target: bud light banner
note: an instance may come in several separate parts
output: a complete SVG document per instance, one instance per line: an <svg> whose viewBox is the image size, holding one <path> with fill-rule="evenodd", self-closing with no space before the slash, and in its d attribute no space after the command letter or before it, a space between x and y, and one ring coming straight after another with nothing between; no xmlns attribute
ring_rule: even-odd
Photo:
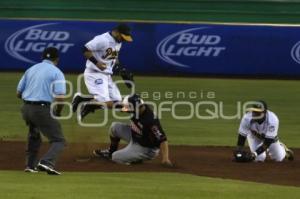
<svg viewBox="0 0 300 199"><path fill-rule="evenodd" d="M233 25L189 24L144 23L128 23L132 29L133 42L123 43L119 56L120 62L133 72L145 74L172 75L247 75L252 76L265 75L300 76L300 27L292 26ZM83 46L95 36L112 30L117 24L113 22L81 21L47 20L0 20L1 29L0 40L0 70L25 70L32 65L41 61L41 54L45 47L53 46L59 49L60 53L59 67L65 72L83 72L85 68L85 60L82 52Z"/></svg>

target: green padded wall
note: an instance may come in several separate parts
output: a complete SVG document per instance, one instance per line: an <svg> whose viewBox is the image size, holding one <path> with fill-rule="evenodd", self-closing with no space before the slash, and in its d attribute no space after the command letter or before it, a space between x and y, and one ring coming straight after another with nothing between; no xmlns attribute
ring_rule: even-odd
<svg viewBox="0 0 300 199"><path fill-rule="evenodd" d="M280 23L291 23L295 24L300 23L300 0L255 0L195 0L71 0L53 0L49 1L35 0L25 0L21 1L13 0L0 0L0 17L5 18L52 18L75 19L115 20L148 20L171 21L202 21L225 22L241 22Z"/></svg>

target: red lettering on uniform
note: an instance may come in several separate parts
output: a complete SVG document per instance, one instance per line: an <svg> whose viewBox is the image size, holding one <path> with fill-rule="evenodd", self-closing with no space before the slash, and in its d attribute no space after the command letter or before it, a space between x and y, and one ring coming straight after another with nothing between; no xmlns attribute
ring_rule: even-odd
<svg viewBox="0 0 300 199"><path fill-rule="evenodd" d="M135 125L135 123L131 122L130 127L131 125L131 130L136 133L142 135L142 131L140 130L138 126Z"/></svg>
<svg viewBox="0 0 300 199"><path fill-rule="evenodd" d="M118 55L118 51L113 50L112 48L107 48L105 52L106 52L102 57L102 59L116 59Z"/></svg>

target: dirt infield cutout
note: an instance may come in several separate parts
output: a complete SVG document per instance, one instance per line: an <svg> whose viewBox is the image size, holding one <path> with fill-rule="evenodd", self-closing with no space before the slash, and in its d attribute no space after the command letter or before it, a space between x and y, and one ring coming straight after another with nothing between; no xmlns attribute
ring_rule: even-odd
<svg viewBox="0 0 300 199"><path fill-rule="evenodd" d="M95 158L90 158L91 151L95 148L105 147L105 144L73 143L68 145L63 154L59 159L57 165L57 169L61 171L68 171L119 172L169 172L186 173L196 175L240 180L282 185L300 186L300 159L296 156L300 153L300 149L294 149L295 155L295 160L291 162L287 161L279 163L268 161L264 163L236 163L231 160L233 147L214 147L192 146L171 146L170 150L171 154L171 158L176 164L176 168L165 168L160 165L160 157L152 161L142 164L126 166L127 165L119 165L106 160ZM0 141L0 170L23 170L25 163L25 155L26 143L13 141ZM48 144L44 144L42 151L46 150Z"/></svg>

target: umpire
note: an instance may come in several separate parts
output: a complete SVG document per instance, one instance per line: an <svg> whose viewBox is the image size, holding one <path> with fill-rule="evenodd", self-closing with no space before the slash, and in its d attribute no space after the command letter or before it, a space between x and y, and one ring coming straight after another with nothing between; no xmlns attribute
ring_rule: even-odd
<svg viewBox="0 0 300 199"><path fill-rule="evenodd" d="M44 171L51 175L60 175L60 173L55 170L55 162L59 155L64 150L65 142L60 123L51 115L60 116L63 106L62 104L56 105L52 110L50 109L52 101L63 101L66 91L66 87L64 75L59 68L56 67L59 60L59 54L57 49L53 47L49 47L44 50L42 56L43 61L30 67L24 74L19 82L17 89L17 97L22 99L24 103L21 110L23 118L29 128L27 149L26 154L26 167L24 171L34 173L40 171ZM42 141L40 132L50 141L50 147L47 153L38 162L37 157Z"/></svg>

